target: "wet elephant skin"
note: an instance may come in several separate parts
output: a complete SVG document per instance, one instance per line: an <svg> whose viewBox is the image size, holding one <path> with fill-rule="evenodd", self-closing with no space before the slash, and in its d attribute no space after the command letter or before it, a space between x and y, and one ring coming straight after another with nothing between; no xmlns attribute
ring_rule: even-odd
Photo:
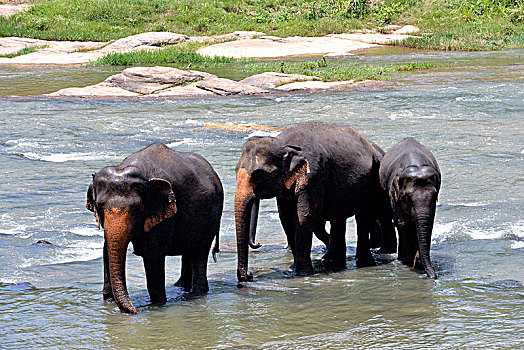
<svg viewBox="0 0 524 350"><path fill-rule="evenodd" d="M403 263L411 267L424 269L428 277L433 279L437 278L430 259L430 252L431 238L435 215L437 199L441 183L441 173L436 160L429 150L413 138L407 138L393 146L384 156L380 168L380 179L382 188L389 198L390 206L399 235L398 258Z"/></svg>
<svg viewBox="0 0 524 350"><path fill-rule="evenodd" d="M105 300L114 300L123 313L137 313L128 295L125 276L125 263L128 244L133 242L134 254L142 256L144 264L148 290L152 304L166 303L165 280L165 256L182 255L182 267L181 278L174 284L192 293L199 294L208 292L207 271L207 261L212 242L216 238L213 256L218 250L219 229L223 206L223 189L219 178L208 162L202 157L193 153L177 152L160 143L155 143L129 156L119 166L108 166L93 175L93 180L88 189L86 207L94 213L99 226L104 228L104 281L103 294Z"/></svg>
<svg viewBox="0 0 524 350"><path fill-rule="evenodd" d="M308 275L312 273L311 255L312 233L326 240L325 223L330 220L331 227L328 240L328 249L322 260L325 265L333 269L346 268L346 246L345 237L346 219L355 215L357 223L357 266L364 266L375 264L370 252L369 234L376 220L382 219L381 225L391 227L387 232L394 233L389 239L392 251L396 249L396 239L390 218L385 218L383 198L380 187L378 171L383 152L380 148L367 140L351 127L334 125L320 122L312 122L288 128L276 137L252 137L245 143L241 157L236 167L237 184L235 195L235 212L238 258L237 274L239 281L247 281L253 278L248 272L248 245L258 247L254 241L256 222L252 216L257 214L258 200L276 197L280 219L294 258L294 275Z"/></svg>

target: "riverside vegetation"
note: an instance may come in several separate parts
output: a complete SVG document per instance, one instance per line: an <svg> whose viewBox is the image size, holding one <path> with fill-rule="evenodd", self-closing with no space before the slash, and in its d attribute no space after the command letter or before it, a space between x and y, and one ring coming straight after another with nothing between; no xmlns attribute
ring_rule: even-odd
<svg viewBox="0 0 524 350"><path fill-rule="evenodd" d="M108 41L135 34L150 31L167 31L192 35L213 35L239 30L255 30L278 36L317 36L332 33L348 32L373 28L383 32L388 24L414 24L421 28L421 34L393 45L422 49L461 50L489 50L524 47L524 0L280 0L183 0L179 1L157 0L34 0L34 7L8 18L0 18L0 36L18 36L54 40ZM316 75L327 81L340 80L384 79L388 73L418 69L434 68L435 64L425 63L416 63L391 66L370 65L364 66L342 64L336 61L312 60L293 62L259 62L221 57L205 57L194 52L204 44L187 43L152 52L145 51L109 54L94 63L100 65L140 65L173 64L179 68L202 69L209 67L229 67L251 73L270 71Z"/></svg>

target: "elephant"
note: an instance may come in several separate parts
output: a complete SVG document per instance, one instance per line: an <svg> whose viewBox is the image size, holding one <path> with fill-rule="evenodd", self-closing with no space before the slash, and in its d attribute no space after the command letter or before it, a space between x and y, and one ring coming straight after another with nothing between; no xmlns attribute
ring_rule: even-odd
<svg viewBox="0 0 524 350"><path fill-rule="evenodd" d="M328 241L328 249L322 260L324 265L334 269L346 268L346 244L345 239L346 219L355 215L357 224L357 250L356 255L357 267L373 265L374 261L370 252L369 233L375 220L382 219L383 227L391 226L389 232L394 232L391 218L385 218L378 174L381 155L370 142L349 126L341 126L320 122L309 122L288 128L275 137L252 137L244 144L242 154L236 166L235 216L238 254L237 277L240 282L250 281L254 278L248 271L248 245L255 249L259 246L255 241L258 211L260 200L276 197L280 220L294 257L293 275L310 275L313 271L311 257L312 233ZM389 239L391 247L396 251L396 235ZM325 221L330 221L331 227L329 236L325 230Z"/></svg>
<svg viewBox="0 0 524 350"><path fill-rule="evenodd" d="M407 138L390 148L384 156L380 166L380 180L382 189L389 199L391 212L399 234L398 258L403 264L416 268L422 268L429 278L436 280L437 276L430 260L430 252L431 238L435 215L436 205L441 184L441 173L436 160L428 149L413 138Z"/></svg>
<svg viewBox="0 0 524 350"><path fill-rule="evenodd" d="M103 250L104 272L103 300L116 302L121 312L133 314L137 312L130 299L126 286L125 271L126 255L128 244L132 242L135 254L143 258L148 291L152 304L162 304L166 302L165 279L165 256L181 255L181 275L175 285L195 294L204 294L209 290L207 278L207 265L209 252L214 238L213 259L219 250L219 233L224 197L221 181L209 163L200 155L189 152L178 152L160 143L155 143L125 158L119 166L108 166L93 174L93 179L88 189L86 207L93 212L99 227L104 228L104 246Z"/></svg>

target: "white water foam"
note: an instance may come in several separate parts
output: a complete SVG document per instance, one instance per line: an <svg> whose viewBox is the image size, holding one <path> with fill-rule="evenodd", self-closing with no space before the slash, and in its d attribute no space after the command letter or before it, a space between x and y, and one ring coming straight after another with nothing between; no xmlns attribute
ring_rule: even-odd
<svg viewBox="0 0 524 350"><path fill-rule="evenodd" d="M28 227L27 225L17 223L16 221L12 219L10 215L6 214L2 214L0 218L0 221L3 227L0 227L0 234L11 235L23 235Z"/></svg>
<svg viewBox="0 0 524 350"><path fill-rule="evenodd" d="M190 125L197 126L201 126L202 124L202 122L195 120L191 119L187 119L185 122L185 124Z"/></svg>
<svg viewBox="0 0 524 350"><path fill-rule="evenodd" d="M26 225L16 225L16 226L9 228L0 228L0 234L11 235L19 235L23 234L28 226Z"/></svg>
<svg viewBox="0 0 524 350"><path fill-rule="evenodd" d="M464 202L452 203L448 203L446 204L458 206L473 207L481 207L486 206L492 204L489 202L485 201L482 201L478 202Z"/></svg>
<svg viewBox="0 0 524 350"><path fill-rule="evenodd" d="M520 249L524 249L524 241L513 241L510 247L510 249L514 249L515 250Z"/></svg>
<svg viewBox="0 0 524 350"><path fill-rule="evenodd" d="M395 113L390 114L388 118L391 120L394 120L406 118L412 118L413 116L413 112L408 110L404 110L406 111L393 112Z"/></svg>
<svg viewBox="0 0 524 350"><path fill-rule="evenodd" d="M256 136L267 136L274 137L278 136L281 132L282 131L267 131L258 130L254 131L244 138L246 139Z"/></svg>
<svg viewBox="0 0 524 350"><path fill-rule="evenodd" d="M74 262L83 262L97 259L103 256L103 239L99 242L84 242L80 245L65 247L57 247L58 250L56 255L52 256L46 256L43 260L41 256L39 259L31 258L27 259L19 266L22 268L26 268L34 266L64 264Z"/></svg>
<svg viewBox="0 0 524 350"><path fill-rule="evenodd" d="M113 159L115 156L86 153L58 153L46 155L42 155L37 153L32 152L23 153L23 156L29 159L33 160L37 160L56 163L61 163L69 161L88 160Z"/></svg>
<svg viewBox="0 0 524 350"><path fill-rule="evenodd" d="M80 227L75 227L69 230L72 233L77 235L86 236L104 236L103 230L98 230L98 228L94 227L87 227L84 226Z"/></svg>
<svg viewBox="0 0 524 350"><path fill-rule="evenodd" d="M520 239L524 239L524 223L523 221L519 221L511 226L510 228L512 232L512 234L516 236Z"/></svg>
<svg viewBox="0 0 524 350"><path fill-rule="evenodd" d="M181 140L169 143L166 146L171 148L182 145L204 145L205 143L201 140L194 139L190 138L185 138Z"/></svg>

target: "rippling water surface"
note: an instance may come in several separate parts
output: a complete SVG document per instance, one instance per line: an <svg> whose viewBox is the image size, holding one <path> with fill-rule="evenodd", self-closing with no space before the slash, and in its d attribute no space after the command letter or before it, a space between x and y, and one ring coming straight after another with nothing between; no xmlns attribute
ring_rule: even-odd
<svg viewBox="0 0 524 350"><path fill-rule="evenodd" d="M524 320L524 93L524 50L489 53L428 53L400 50L354 56L353 60L398 62L424 59L476 63L472 68L452 68L401 77L379 89L363 91L350 90L326 93L140 102L116 100L53 100L41 98L0 99L0 335L0 348L222 348L257 347L274 349L383 348L523 348ZM413 136L432 150L440 164L443 180L434 233L432 256L440 280L431 281L389 258L376 267L356 269L353 258L355 250L355 223L348 219L348 270L336 273L320 273L304 278L285 277L292 257L285 249L285 236L280 225L274 199L262 201L258 237L264 247L249 254L256 281L237 288L233 199L235 183L234 168L248 134L224 131L198 129L206 122L258 123L285 127L312 119L351 125L386 150L404 137ZM172 286L179 274L179 257L167 258L168 303L160 308L149 304L141 258L128 254L127 278L130 295L140 314L133 316L121 315L115 305L102 302L102 231L97 230L93 215L85 209L85 197L92 173L106 165L119 163L124 157L158 140L177 150L199 152L207 158L223 180L226 196L221 231L221 252L218 263L209 262L210 294L194 299ZM42 69L0 68L0 94L5 96L47 93L46 79L57 89L79 82L94 83L113 73L110 69L66 68L52 76ZM43 75L37 87L17 87L20 81L29 81ZM312 254L320 259L323 248L317 240ZM39 240L47 240L53 245L35 244Z"/></svg>

